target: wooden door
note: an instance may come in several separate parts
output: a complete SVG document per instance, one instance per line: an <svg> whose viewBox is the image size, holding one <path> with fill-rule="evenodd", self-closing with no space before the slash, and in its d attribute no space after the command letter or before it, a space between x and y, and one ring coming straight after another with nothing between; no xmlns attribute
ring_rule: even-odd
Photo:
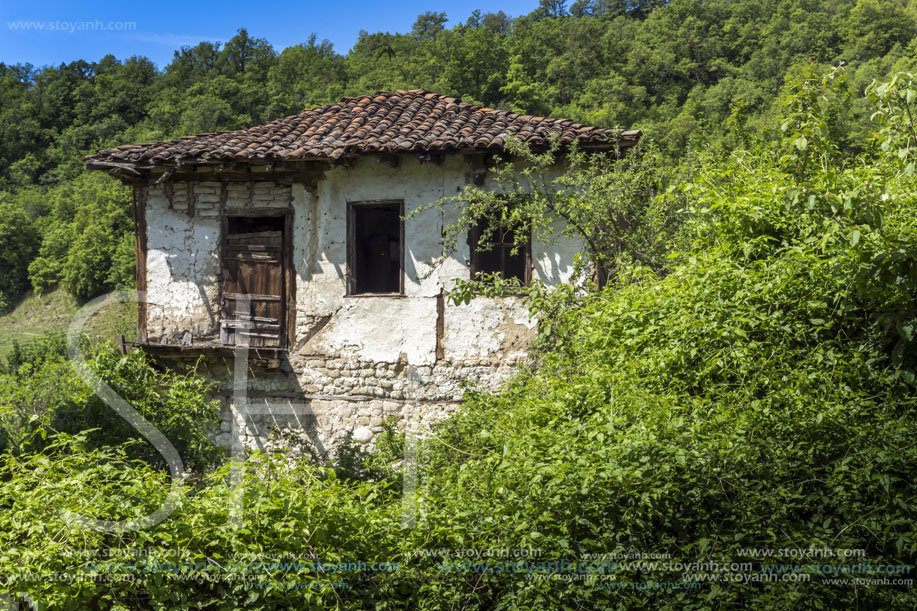
<svg viewBox="0 0 917 611"><path fill-rule="evenodd" d="M221 339L224 344L269 347L281 347L283 342L284 300L284 282L283 231L261 231L260 232L232 234L226 236L223 255L222 301L221 316Z"/></svg>

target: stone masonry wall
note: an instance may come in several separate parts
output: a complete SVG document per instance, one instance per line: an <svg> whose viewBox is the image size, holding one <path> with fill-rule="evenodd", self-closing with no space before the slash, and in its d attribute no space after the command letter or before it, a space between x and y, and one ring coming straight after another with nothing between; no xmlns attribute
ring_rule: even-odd
<svg viewBox="0 0 917 611"><path fill-rule="evenodd" d="M360 443L372 445L376 436L383 431L383 421L389 419L399 428L423 434L434 423L458 409L464 393L463 384L471 384L482 389L496 390L515 373L518 362L460 361L440 361L432 365L413 366L404 361L390 362L300 357L286 364L278 371L250 371L247 387L248 418L242 418L240 408L233 406L231 368L224 368L220 376L224 395L223 421L216 441L227 447L231 447L234 419L239 440L247 448L270 449L283 432L305 438L320 453L330 455L349 437Z"/></svg>

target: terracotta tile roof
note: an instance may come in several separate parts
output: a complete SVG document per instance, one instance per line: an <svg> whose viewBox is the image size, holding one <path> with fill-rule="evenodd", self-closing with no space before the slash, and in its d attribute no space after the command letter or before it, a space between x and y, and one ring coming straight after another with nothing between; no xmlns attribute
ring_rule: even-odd
<svg viewBox="0 0 917 611"><path fill-rule="evenodd" d="M621 131L581 125L572 121L530 116L475 106L453 98L420 90L410 90L343 98L339 103L306 110L301 113L248 129L196 135L174 140L116 147L85 158L87 165L113 163L146 166L235 161L250 162L275 160L330 159L367 153L452 152L469 149L484 150L501 150L509 133L534 146L546 144L550 135L558 133L561 144L566 144L576 139L582 145L607 146L619 138L625 146L636 142L640 135L637 130Z"/></svg>

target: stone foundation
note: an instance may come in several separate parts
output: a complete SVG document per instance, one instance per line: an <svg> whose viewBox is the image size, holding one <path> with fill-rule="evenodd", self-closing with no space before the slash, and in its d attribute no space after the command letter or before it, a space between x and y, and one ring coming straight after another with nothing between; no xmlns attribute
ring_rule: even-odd
<svg viewBox="0 0 917 611"><path fill-rule="evenodd" d="M215 437L218 444L232 450L234 427L241 448L271 450L296 438L307 444L323 457L333 456L336 448L348 438L371 449L386 420L397 428L422 433L460 407L466 383L490 391L498 390L514 373L519 363L497 363L485 361L440 361L432 365L410 365L404 361L388 362L295 356L269 369L250 364L246 392L247 416L234 403L231 359L208 363L209 374L219 382L218 394L223 402L221 426Z"/></svg>

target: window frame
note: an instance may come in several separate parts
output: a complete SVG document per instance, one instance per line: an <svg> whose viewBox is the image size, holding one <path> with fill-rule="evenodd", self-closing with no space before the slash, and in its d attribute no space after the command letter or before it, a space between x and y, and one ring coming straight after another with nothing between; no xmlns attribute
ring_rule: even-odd
<svg viewBox="0 0 917 611"><path fill-rule="evenodd" d="M500 274L505 281L506 253L513 250L517 246L523 249L523 275L521 287L530 287L533 273L532 252L532 232L528 229L525 241L518 245L513 242L490 243L492 248L499 248L501 253L501 267ZM480 270L479 253L479 245L481 234L480 219L476 224L470 227L468 234L470 279L475 280L480 273L493 273Z"/></svg>
<svg viewBox="0 0 917 611"><path fill-rule="evenodd" d="M346 221L347 225L346 243L347 256L345 274L345 297L356 298L387 297L403 297L405 293L405 240L404 199L380 199L375 200L347 201ZM356 210L360 208L385 208L394 207L398 215L399 225L399 288L397 292L374 293L365 292L356 293Z"/></svg>

